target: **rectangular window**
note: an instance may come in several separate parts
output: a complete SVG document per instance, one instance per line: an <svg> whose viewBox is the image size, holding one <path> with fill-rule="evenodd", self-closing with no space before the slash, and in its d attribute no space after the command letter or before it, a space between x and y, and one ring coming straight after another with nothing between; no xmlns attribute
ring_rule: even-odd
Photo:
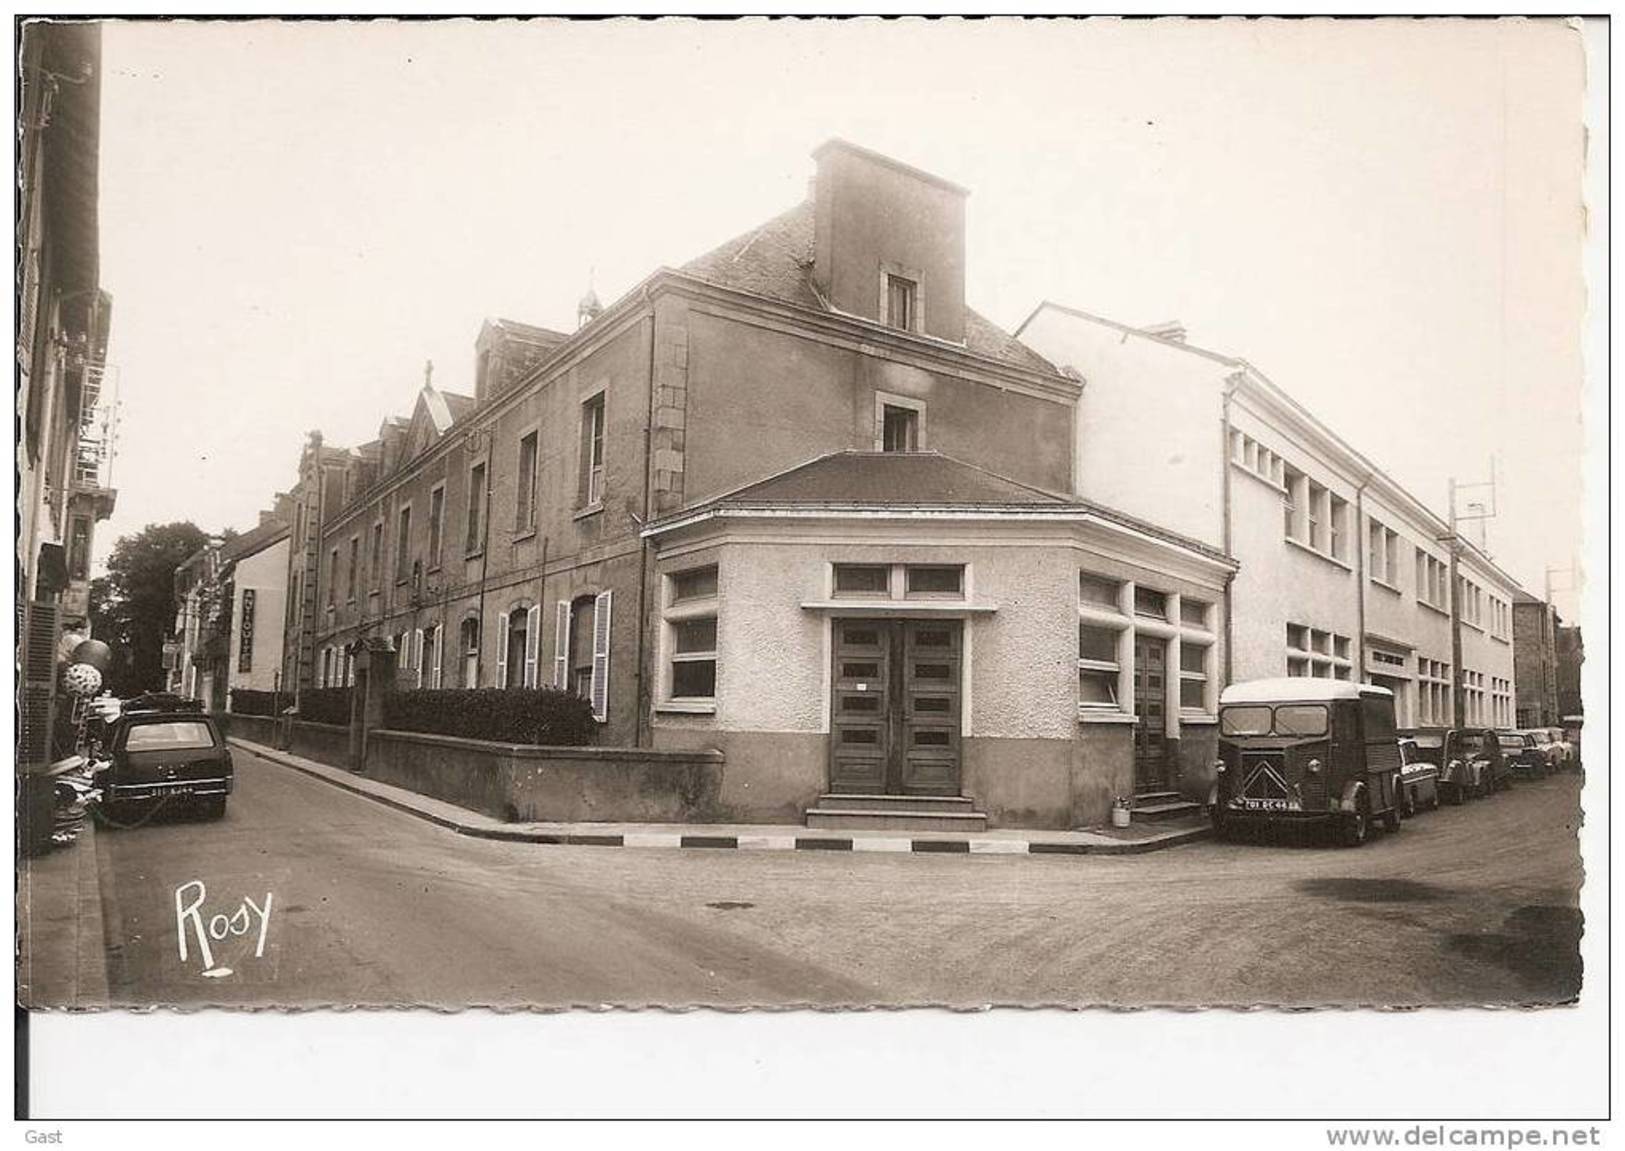
<svg viewBox="0 0 1625 1151"><path fill-rule="evenodd" d="M1099 670L1079 668L1079 702L1082 707L1116 710L1118 706L1117 690L1118 682L1118 672L1114 670Z"/></svg>
<svg viewBox="0 0 1625 1151"><path fill-rule="evenodd" d="M534 431L522 437L519 443L516 504L516 530L523 532L535 527L535 500L537 476L537 455L538 433Z"/></svg>
<svg viewBox="0 0 1625 1151"><path fill-rule="evenodd" d="M370 583L371 590L376 592L380 586L383 546L383 525L380 520L373 525L371 538L370 571L371 578Z"/></svg>
<svg viewBox="0 0 1625 1151"><path fill-rule="evenodd" d="M710 701L716 694L718 620L716 612L717 568L711 566L672 575L669 579L667 629L669 649L669 698L674 701Z"/></svg>
<svg viewBox="0 0 1625 1151"><path fill-rule="evenodd" d="M911 566L906 568L906 594L910 596L958 596L963 594L963 567L958 565Z"/></svg>
<svg viewBox="0 0 1625 1151"><path fill-rule="evenodd" d="M1205 629L1209 628L1210 605L1206 602L1188 597L1182 597L1180 606L1181 616L1181 622L1187 625Z"/></svg>
<svg viewBox="0 0 1625 1151"><path fill-rule="evenodd" d="M1324 531L1325 527L1325 513L1322 507L1328 494L1324 487L1310 481L1307 485L1308 494L1307 505L1307 542L1311 548L1322 551L1325 547Z"/></svg>
<svg viewBox="0 0 1625 1151"><path fill-rule="evenodd" d="M352 536L349 542L349 560L347 576L347 601L353 603L356 599L357 591L358 571L360 564L360 536Z"/></svg>
<svg viewBox="0 0 1625 1151"><path fill-rule="evenodd" d="M1290 467L1285 467L1283 473L1283 481L1284 494L1283 499L1284 535L1288 538L1301 541L1303 537L1303 528L1304 478L1301 473Z"/></svg>
<svg viewBox="0 0 1625 1151"><path fill-rule="evenodd" d="M1340 559L1347 559L1346 543L1348 534L1347 530L1348 508L1347 502L1335 495L1328 495L1330 528L1329 549L1331 556Z"/></svg>
<svg viewBox="0 0 1625 1151"><path fill-rule="evenodd" d="M433 488L430 494L429 511L429 531L428 562L431 569L437 568L441 565L443 546L444 506L445 487L443 483Z"/></svg>
<svg viewBox="0 0 1625 1151"><path fill-rule="evenodd" d="M1205 709L1205 695L1206 687L1205 680L1182 678L1180 685L1180 705L1182 709L1200 711Z"/></svg>
<svg viewBox="0 0 1625 1151"><path fill-rule="evenodd" d="M1120 597L1121 585L1116 581L1085 572L1080 574L1080 599L1084 604L1112 611L1120 611Z"/></svg>
<svg viewBox="0 0 1625 1151"><path fill-rule="evenodd" d="M1166 595L1162 592L1136 585L1134 592L1134 613L1139 616L1163 620L1168 619Z"/></svg>
<svg viewBox="0 0 1625 1151"><path fill-rule="evenodd" d="M1099 669L1116 671L1118 667L1118 650L1119 632L1113 628L1081 623L1079 629L1079 660Z"/></svg>
<svg viewBox="0 0 1625 1151"><path fill-rule="evenodd" d="M409 504L399 510L398 519L398 534L395 578L397 583L404 583L410 577L410 548L411 506Z"/></svg>
<svg viewBox="0 0 1625 1151"><path fill-rule="evenodd" d="M885 404L882 416L882 450L886 452L913 452L918 450L919 439L918 434L919 413L912 409Z"/></svg>
<svg viewBox="0 0 1625 1151"><path fill-rule="evenodd" d="M887 273L886 279L887 286L886 325L905 331L914 331L916 327L917 293L918 287L916 282L904 277Z"/></svg>
<svg viewBox="0 0 1625 1151"><path fill-rule="evenodd" d="M584 507L598 506L603 500L604 475L605 396L601 391L582 405L581 430L581 472L579 498Z"/></svg>
<svg viewBox="0 0 1625 1151"><path fill-rule="evenodd" d="M339 571L339 548L335 547L331 549L330 556L328 586L328 606L333 607L337 601L337 591Z"/></svg>
<svg viewBox="0 0 1625 1151"><path fill-rule="evenodd" d="M834 570L834 591L836 595L852 595L885 596L889 594L889 567L882 565L864 565L836 564Z"/></svg>
<svg viewBox="0 0 1625 1151"><path fill-rule="evenodd" d="M486 497L486 464L482 462L473 466L470 470L466 521L467 527L465 552L470 555L478 554L484 547L483 516Z"/></svg>
<svg viewBox="0 0 1625 1151"><path fill-rule="evenodd" d="M87 517L77 516L72 518L68 554L68 575L71 580L85 580L89 577L91 522Z"/></svg>

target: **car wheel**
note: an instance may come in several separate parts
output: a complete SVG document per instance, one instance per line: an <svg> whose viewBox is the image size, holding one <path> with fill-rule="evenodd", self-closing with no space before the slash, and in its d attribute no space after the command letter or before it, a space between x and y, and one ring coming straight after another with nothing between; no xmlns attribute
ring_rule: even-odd
<svg viewBox="0 0 1625 1151"><path fill-rule="evenodd" d="M1399 832L1401 825L1401 814L1396 806L1385 812L1382 818L1382 823L1385 831L1389 833Z"/></svg>
<svg viewBox="0 0 1625 1151"><path fill-rule="evenodd" d="M1463 785L1459 783L1448 785L1448 797L1449 803L1453 806L1459 806L1463 804L1465 798Z"/></svg>
<svg viewBox="0 0 1625 1151"><path fill-rule="evenodd" d="M210 820L217 820L223 818L226 812L227 800L226 796L212 796L202 800L199 805L199 811L203 818Z"/></svg>
<svg viewBox="0 0 1625 1151"><path fill-rule="evenodd" d="M1400 811L1401 817L1407 819L1414 817L1417 811L1417 806L1414 793L1407 789L1403 794Z"/></svg>
<svg viewBox="0 0 1625 1151"><path fill-rule="evenodd" d="M1441 800L1437 786L1435 787L1432 794L1429 806L1429 810L1438 810L1441 805Z"/></svg>
<svg viewBox="0 0 1625 1151"><path fill-rule="evenodd" d="M1342 846L1353 848L1361 846L1369 839L1370 823L1368 806L1366 800L1361 800L1355 812L1344 817L1340 830Z"/></svg>

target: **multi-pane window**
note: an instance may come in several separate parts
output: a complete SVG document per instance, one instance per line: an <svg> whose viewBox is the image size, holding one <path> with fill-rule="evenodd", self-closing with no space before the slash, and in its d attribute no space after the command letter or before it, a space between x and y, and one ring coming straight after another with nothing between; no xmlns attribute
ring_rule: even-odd
<svg viewBox="0 0 1625 1151"><path fill-rule="evenodd" d="M1283 468L1283 531L1287 538L1302 542L1306 533L1307 479L1302 473L1288 465Z"/></svg>
<svg viewBox="0 0 1625 1151"><path fill-rule="evenodd" d="M1307 505L1307 542L1311 548L1322 551L1325 547L1325 530L1327 489L1310 480L1307 485L1308 496Z"/></svg>
<svg viewBox="0 0 1625 1151"><path fill-rule="evenodd" d="M1368 521L1368 574L1371 580L1397 590L1400 578L1399 539L1397 533L1373 519Z"/></svg>
<svg viewBox="0 0 1625 1151"><path fill-rule="evenodd" d="M1111 713L1132 714L1137 696L1133 671L1139 658L1137 648L1149 642L1164 651L1170 674L1164 677L1158 662L1156 679L1164 685L1155 689L1169 715L1176 711L1212 714L1216 703L1212 601L1189 597L1084 571L1079 576L1079 635L1078 662L1080 718L1086 721L1103 719Z"/></svg>
<svg viewBox="0 0 1625 1151"><path fill-rule="evenodd" d="M1453 725L1454 719L1450 712L1450 665L1424 656L1418 656L1418 701L1419 721L1425 725L1446 726Z"/></svg>
<svg viewBox="0 0 1625 1151"><path fill-rule="evenodd" d="M1090 622L1080 622L1078 667L1080 707L1118 710L1118 684L1121 668L1119 654L1122 630Z"/></svg>
<svg viewBox="0 0 1625 1151"><path fill-rule="evenodd" d="M1442 611L1448 611L1448 565L1418 547L1416 551L1415 564L1416 594L1419 601Z"/></svg>
<svg viewBox="0 0 1625 1151"><path fill-rule="evenodd" d="M898 275L887 273L886 278L886 325L906 331L915 331L916 325L918 284L914 280Z"/></svg>
<svg viewBox="0 0 1625 1151"><path fill-rule="evenodd" d="M1285 486L1286 465L1281 457L1241 431L1232 431L1232 462L1276 487Z"/></svg>
<svg viewBox="0 0 1625 1151"><path fill-rule="evenodd" d="M360 536L351 536L349 543L349 559L347 575L347 601L352 603L356 601L357 593L358 570L360 565Z"/></svg>
<svg viewBox="0 0 1625 1151"><path fill-rule="evenodd" d="M834 593L838 596L846 595L861 596L889 596L890 567L883 565L836 564L834 568Z"/></svg>
<svg viewBox="0 0 1625 1151"><path fill-rule="evenodd" d="M1353 679L1353 667L1351 659L1352 641L1347 636L1301 624L1287 623L1286 628L1286 666L1288 676L1307 676L1345 680Z"/></svg>
<svg viewBox="0 0 1625 1151"><path fill-rule="evenodd" d="M338 547L333 547L330 552L327 595L327 603L330 608L336 605L337 599L337 588L338 584L340 551Z"/></svg>
<svg viewBox="0 0 1625 1151"><path fill-rule="evenodd" d="M429 521L428 562L431 570L440 567L442 559L444 518L445 488L443 483L435 486L431 491L429 501Z"/></svg>
<svg viewBox="0 0 1625 1151"><path fill-rule="evenodd" d="M1180 707L1185 710L1208 711L1207 698L1211 646L1197 644L1183 638L1180 643Z"/></svg>
<svg viewBox="0 0 1625 1151"><path fill-rule="evenodd" d="M906 596L960 596L963 592L963 576L964 570L962 565L909 565L906 569Z"/></svg>
<svg viewBox="0 0 1625 1151"><path fill-rule="evenodd" d="M1211 606L1208 602L1188 596L1182 596L1180 602L1181 623L1190 626L1205 629L1209 628Z"/></svg>
<svg viewBox="0 0 1625 1151"><path fill-rule="evenodd" d="M537 480L538 433L533 431L520 438L518 453L518 470L516 478L516 530L523 532L535 527L535 503Z"/></svg>
<svg viewBox="0 0 1625 1151"><path fill-rule="evenodd" d="M673 701L711 701L716 695L717 658L717 567L711 565L673 574L667 579L667 604L665 612L668 652L668 698Z"/></svg>
<svg viewBox="0 0 1625 1151"><path fill-rule="evenodd" d="M1165 594L1150 588L1136 586L1134 590L1134 615L1161 620L1168 619L1167 598Z"/></svg>
<svg viewBox="0 0 1625 1151"><path fill-rule="evenodd" d="M1348 526L1349 510L1347 502L1334 494L1328 494L1329 518L1329 553L1337 559L1346 560L1347 556Z"/></svg>
<svg viewBox="0 0 1625 1151"><path fill-rule="evenodd" d="M462 686L466 688L478 687L478 673L480 638L480 622L478 618L471 616L464 619L459 629L459 649L462 654L462 665L463 669Z"/></svg>
<svg viewBox="0 0 1625 1151"><path fill-rule="evenodd" d="M1120 611L1121 584L1117 581L1093 575L1089 573L1082 573L1080 577L1080 598L1083 603L1113 611Z"/></svg>
<svg viewBox="0 0 1625 1151"><path fill-rule="evenodd" d="M483 528L487 481L486 463L480 462L470 469L466 522L467 528L465 552L470 555L476 554L483 549L484 541Z"/></svg>
<svg viewBox="0 0 1625 1151"><path fill-rule="evenodd" d="M605 398L602 392L583 403L582 407L580 500L583 505L590 507L600 504L603 498L604 474Z"/></svg>
<svg viewBox="0 0 1625 1151"><path fill-rule="evenodd" d="M909 408L885 404L882 411L882 450L886 452L912 452L918 450L918 438L919 412Z"/></svg>
<svg viewBox="0 0 1625 1151"><path fill-rule="evenodd" d="M74 516L71 521L70 535L68 551L68 575L71 580L83 580L89 577L90 554L91 520L83 516Z"/></svg>
<svg viewBox="0 0 1625 1151"><path fill-rule="evenodd" d="M409 504L400 509L398 516L398 531L395 578L398 583L406 582L411 574L410 530L411 526L411 505Z"/></svg>

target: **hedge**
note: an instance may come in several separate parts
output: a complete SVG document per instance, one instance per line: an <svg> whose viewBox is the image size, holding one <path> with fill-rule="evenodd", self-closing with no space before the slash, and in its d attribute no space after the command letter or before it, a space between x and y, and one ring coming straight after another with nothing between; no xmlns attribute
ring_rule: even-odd
<svg viewBox="0 0 1625 1151"><path fill-rule="evenodd" d="M237 714L256 716L275 716L283 709L291 707L294 702L294 695L287 693L238 688L230 690L230 712Z"/></svg>
<svg viewBox="0 0 1625 1151"><path fill-rule="evenodd" d="M341 725L348 725L351 721L351 702L353 687L331 687L327 688L305 688L299 694L298 712L296 718L303 721Z"/></svg>
<svg viewBox="0 0 1625 1151"><path fill-rule="evenodd" d="M506 689L420 689L392 691L384 696L384 727L393 730L419 732L501 742L547 746L584 746L594 742L597 728L589 702L570 692L553 689L510 688Z"/></svg>

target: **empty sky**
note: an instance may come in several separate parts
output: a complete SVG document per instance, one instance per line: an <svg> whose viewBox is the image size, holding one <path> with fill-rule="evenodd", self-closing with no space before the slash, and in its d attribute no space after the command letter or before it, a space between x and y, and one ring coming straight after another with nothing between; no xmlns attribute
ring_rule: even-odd
<svg viewBox="0 0 1625 1151"><path fill-rule="evenodd" d="M1487 527L1491 552L1538 595L1547 565L1566 568L1580 548L1581 100L1584 81L1579 33L1555 22L1158 22L551 22L110 24L105 30L101 186L103 284L115 295L111 349L123 400L115 515L103 540L167 519L243 529L292 480L304 432L315 427L341 445L369 440L386 414L408 414L428 359L442 387L472 391L473 342L483 317L499 315L569 330L590 275L606 304L660 264L678 264L799 201L812 171L811 149L838 134L969 186L969 302L1009 329L1046 297L1135 325L1181 318L1194 343L1247 358L1441 512L1449 475L1482 481L1496 456L1500 516Z"/></svg>

